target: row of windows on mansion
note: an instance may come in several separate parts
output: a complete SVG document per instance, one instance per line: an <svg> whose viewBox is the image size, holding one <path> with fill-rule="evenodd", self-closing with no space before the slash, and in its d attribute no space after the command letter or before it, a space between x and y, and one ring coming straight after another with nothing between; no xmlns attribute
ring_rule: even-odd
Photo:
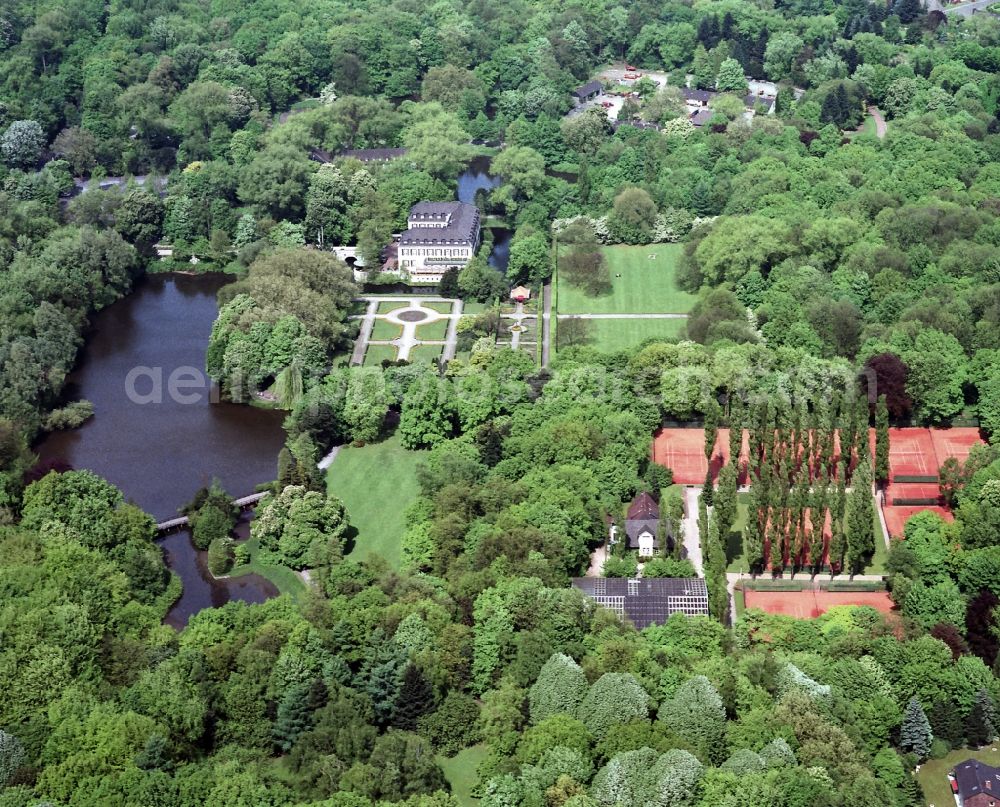
<svg viewBox="0 0 1000 807"><path fill-rule="evenodd" d="M398 243L398 268L410 276L412 280L420 282L438 282L446 270L453 268L462 269L474 255L480 243L481 229L479 210L473 205L457 202L420 202L412 207L408 217L407 230L400 235Z"/></svg>

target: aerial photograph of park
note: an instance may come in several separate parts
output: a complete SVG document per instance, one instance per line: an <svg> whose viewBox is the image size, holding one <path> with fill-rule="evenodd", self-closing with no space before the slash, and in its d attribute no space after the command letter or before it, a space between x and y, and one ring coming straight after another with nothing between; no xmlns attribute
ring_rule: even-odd
<svg viewBox="0 0 1000 807"><path fill-rule="evenodd" d="M0 807L997 807L1000 803L1000 0L0 0Z"/></svg>

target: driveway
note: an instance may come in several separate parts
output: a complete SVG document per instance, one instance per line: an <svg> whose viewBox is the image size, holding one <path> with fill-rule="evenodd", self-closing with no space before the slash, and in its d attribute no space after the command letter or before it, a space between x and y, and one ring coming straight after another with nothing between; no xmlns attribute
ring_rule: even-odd
<svg viewBox="0 0 1000 807"><path fill-rule="evenodd" d="M878 138L882 140L885 136L887 131L887 126L884 117L879 108L875 106L871 106L868 110L874 120L876 127L876 133Z"/></svg>
<svg viewBox="0 0 1000 807"><path fill-rule="evenodd" d="M684 546L687 558L692 564L698 577L703 577L703 563L698 520L698 500L702 493L701 488L684 488L686 514L682 522L683 530Z"/></svg>

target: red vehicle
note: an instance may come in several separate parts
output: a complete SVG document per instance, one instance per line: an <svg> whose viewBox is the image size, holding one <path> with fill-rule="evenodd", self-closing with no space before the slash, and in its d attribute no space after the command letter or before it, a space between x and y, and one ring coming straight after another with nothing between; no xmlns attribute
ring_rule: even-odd
<svg viewBox="0 0 1000 807"><path fill-rule="evenodd" d="M632 65L626 64L625 67L626 71L633 72L637 71L638 68Z"/></svg>
<svg viewBox="0 0 1000 807"><path fill-rule="evenodd" d="M609 109L613 107L613 103L611 102L601 102L601 106L606 109Z"/></svg>
<svg viewBox="0 0 1000 807"><path fill-rule="evenodd" d="M634 80L638 78L640 74L634 73L628 73L624 74L624 79L627 80Z"/></svg>

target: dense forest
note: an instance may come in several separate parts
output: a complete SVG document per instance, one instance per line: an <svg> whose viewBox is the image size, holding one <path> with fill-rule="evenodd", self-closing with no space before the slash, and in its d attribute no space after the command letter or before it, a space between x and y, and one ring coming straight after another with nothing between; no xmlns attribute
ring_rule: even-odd
<svg viewBox="0 0 1000 807"><path fill-rule="evenodd" d="M870 423L978 423L990 438L1000 430L1000 18L985 12L966 20L925 12L917 0L625 2L278 2L218 0L7 0L0 9L0 717L0 805L280 805L454 807L452 765L461 765L483 807L847 807L924 804L914 766L997 737L1000 455L989 445L941 471L954 523L929 514L912 518L886 561L896 614L844 607L812 621L729 611L722 544L732 522L737 475L753 473L757 513L742 536L756 568L822 571L802 518L810 509L833 514L833 569L863 570L874 546L868 480L885 480L859 437ZM234 402L273 382L289 433L276 478L252 528L261 548L289 568L313 572L308 596L203 610L181 632L162 623L180 585L164 564L152 519L90 471L37 466L30 447L41 432L80 425L92 410L62 394L92 315L130 292L144 272L190 266L190 258L239 277L223 289L205 364ZM584 289L606 282L599 245L683 241L678 283L698 298L684 338L603 354L567 330L551 368L482 339L449 365L340 366L355 334L352 273L324 247L355 244L371 266L416 201L453 199L457 172L484 153L502 184L477 203L514 229L508 277L500 277L481 254L446 285L467 300L501 297L512 282L543 283L559 264ZM665 419L745 426L776 461L724 469L701 529L712 613L638 631L568 587L607 532L604 519L639 492L667 489L671 473L649 461L649 437ZM344 508L315 466L330 445L377 442L391 433L420 456L419 495L407 512L402 568L350 556ZM569 117L571 91L604 64L623 61L669 75L668 87L643 84L615 122L599 110ZM225 537L235 517L219 491L207 491L192 512L196 539L220 571L233 563ZM775 114L746 115L747 77L777 82ZM718 89L707 126L691 125L680 87ZM383 164L336 157L342 149L405 147L405 156ZM649 576L690 574L683 558L666 556L646 565ZM889 119L885 138L858 128L873 104ZM826 442L839 429L849 448L838 467ZM154 260L159 243L172 245L172 262Z"/></svg>

